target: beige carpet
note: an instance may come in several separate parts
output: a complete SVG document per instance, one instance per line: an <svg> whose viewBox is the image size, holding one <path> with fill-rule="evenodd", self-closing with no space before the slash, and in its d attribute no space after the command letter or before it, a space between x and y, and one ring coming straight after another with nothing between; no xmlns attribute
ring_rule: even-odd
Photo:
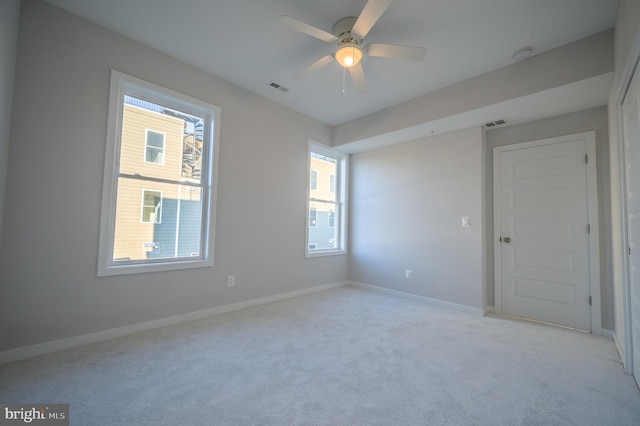
<svg viewBox="0 0 640 426"><path fill-rule="evenodd" d="M70 403L71 425L581 425L640 425L640 394L632 378L624 374L619 357L610 339L542 325L495 318L483 318L359 289L347 287L270 304L10 364L0 366L0 402Z"/></svg>

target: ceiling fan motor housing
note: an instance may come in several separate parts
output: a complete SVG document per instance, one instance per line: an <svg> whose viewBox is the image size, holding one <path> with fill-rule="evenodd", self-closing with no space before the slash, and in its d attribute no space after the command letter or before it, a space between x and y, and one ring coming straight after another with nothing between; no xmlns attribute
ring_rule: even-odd
<svg viewBox="0 0 640 426"><path fill-rule="evenodd" d="M336 22L333 27L333 33L338 39L338 46L354 45L356 46L360 44L362 40L358 35L352 32L353 27L358 18L356 17L344 17Z"/></svg>

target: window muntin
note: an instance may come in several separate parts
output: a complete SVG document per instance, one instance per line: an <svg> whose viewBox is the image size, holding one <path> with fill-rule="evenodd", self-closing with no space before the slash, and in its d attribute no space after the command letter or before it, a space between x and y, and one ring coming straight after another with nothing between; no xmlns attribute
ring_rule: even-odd
<svg viewBox="0 0 640 426"><path fill-rule="evenodd" d="M98 276L211 266L213 262L216 154L217 119L220 108L112 70L102 216L100 234L100 258L98 268Z"/></svg>
<svg viewBox="0 0 640 426"><path fill-rule="evenodd" d="M319 144L309 143L309 167L308 171L309 181L309 194L307 204L308 217L306 255L311 256L346 253L346 197L347 155Z"/></svg>
<svg viewBox="0 0 640 426"><path fill-rule="evenodd" d="M147 129L146 131L145 146L145 162L149 163L153 163L163 165L164 161L165 133L162 133Z"/></svg>

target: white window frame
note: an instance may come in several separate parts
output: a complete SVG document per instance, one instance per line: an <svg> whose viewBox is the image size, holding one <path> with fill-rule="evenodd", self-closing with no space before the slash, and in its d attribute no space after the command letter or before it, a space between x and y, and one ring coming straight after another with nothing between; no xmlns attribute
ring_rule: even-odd
<svg viewBox="0 0 640 426"><path fill-rule="evenodd" d="M348 217L348 174L349 156L348 154L319 143L310 140L308 143L307 158L307 187L305 233L305 257L309 258L334 255L343 255L347 253ZM336 189L335 220L336 235L338 239L338 243L335 248L325 249L317 249L311 250L309 246L314 243L309 241L309 216L311 208L310 202L315 201L320 201L311 198L311 152L337 159Z"/></svg>
<svg viewBox="0 0 640 426"><path fill-rule="evenodd" d="M164 165L165 161L166 134L165 133L150 129L145 129L145 139L144 158L144 162L148 164ZM157 149L159 148L151 146L148 145L149 137L149 132L151 132L162 135L162 147L161 151L162 155L162 162L156 162L147 160L147 152L148 148Z"/></svg>
<svg viewBox="0 0 640 426"><path fill-rule="evenodd" d="M309 182L309 186L310 190L317 190L318 188L318 174L317 170L312 170L310 171Z"/></svg>
<svg viewBox="0 0 640 426"><path fill-rule="evenodd" d="M112 69L111 73L104 170L99 242L98 276L106 276L176 270L193 268L212 267L214 258L215 224L214 218L216 207L218 160L220 125L220 108L211 104L128 75ZM177 109L205 119L205 127L203 137L203 145L208 153L201 167L202 181L198 184L184 181L186 185L199 186L202 191L202 218L199 256L167 259L151 259L124 261L113 261L117 193L124 98L125 94Z"/></svg>

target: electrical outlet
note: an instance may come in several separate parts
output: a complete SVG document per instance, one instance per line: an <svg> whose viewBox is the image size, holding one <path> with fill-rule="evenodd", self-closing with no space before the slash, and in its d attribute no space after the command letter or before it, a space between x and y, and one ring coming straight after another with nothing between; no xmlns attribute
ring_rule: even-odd
<svg viewBox="0 0 640 426"><path fill-rule="evenodd" d="M405 278L408 280L412 280L413 278L413 271L409 269L406 269L405 272Z"/></svg>
<svg viewBox="0 0 640 426"><path fill-rule="evenodd" d="M235 286L235 275L231 275L227 277L227 281L228 287L232 287Z"/></svg>

